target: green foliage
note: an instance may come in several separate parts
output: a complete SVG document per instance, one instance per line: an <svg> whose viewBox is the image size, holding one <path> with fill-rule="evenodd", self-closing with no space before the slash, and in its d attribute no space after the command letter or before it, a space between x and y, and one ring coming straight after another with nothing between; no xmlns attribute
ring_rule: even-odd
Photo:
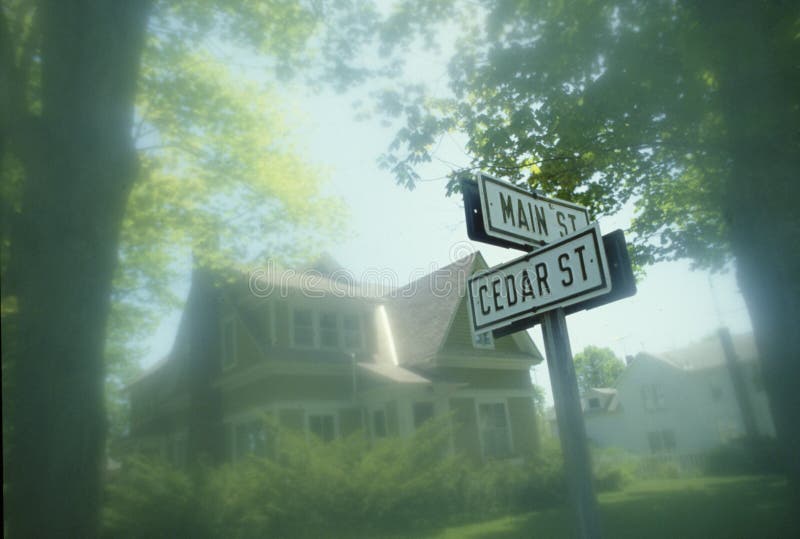
<svg viewBox="0 0 800 539"><path fill-rule="evenodd" d="M128 537L143 529L148 537L180 536L245 538L254 537L371 537L398 534L416 534L454 522L524 511L561 504L566 498L562 459L557 444L550 440L539 453L519 462L497 461L478 466L449 451L450 442L449 417L432 419L410 439L390 438L371 444L360 434L326 444L270 423L269 433L275 442L268 457L253 457L215 469L201 468L193 470L191 474L168 468L163 462L131 459L109 483L109 496L104 518L106 536Z"/></svg>
<svg viewBox="0 0 800 539"><path fill-rule="evenodd" d="M625 368L624 364L617 358L611 349L592 346L587 346L584 350L574 356L574 364L579 387L583 393L593 388L615 387L617 381Z"/></svg>
<svg viewBox="0 0 800 539"><path fill-rule="evenodd" d="M634 481L637 475L637 459L621 450L614 448L592 448L591 453L595 488L599 492L618 491L623 489Z"/></svg>
<svg viewBox="0 0 800 539"><path fill-rule="evenodd" d="M673 539L679 537L725 538L730 537L797 537L800 533L800 525L796 516L796 505L786 482L773 477L704 478L675 480L642 481L620 492L610 492L599 495L603 536L618 539ZM533 537L560 538L577 536L574 513L571 508L539 510L530 513L454 527L425 537L425 539L445 539L484 538L525 539Z"/></svg>
<svg viewBox="0 0 800 539"><path fill-rule="evenodd" d="M557 441L550 439L544 441L541 448L536 454L527 456L523 462L491 461L469 474L469 479L462 493L465 513L474 517L484 518L512 513L526 512L534 508L545 508L559 505L565 502L567 493L563 472L563 459Z"/></svg>
<svg viewBox="0 0 800 539"><path fill-rule="evenodd" d="M635 261L642 265L665 259L688 258L699 266L720 269L731 256L729 191L737 181L734 161L742 156L734 153L740 146L789 144L796 150L797 138L780 123L797 124L800 81L792 60L798 56L797 4L753 4L751 8L711 2L653 1L505 1L486 0L479 2L446 1L448 21L458 21L455 48L448 67L450 96L435 98L417 87L390 91L405 107L383 106L388 114L403 117L403 124L383 161L401 184L412 185L418 178L415 167L434 158L438 140L452 130L466 134L472 170L485 170L516 182L588 206L593 215L617 213L626 203L634 203ZM743 76L753 91L756 84L776 85L756 95L737 85ZM759 25L744 23L748 8L757 13ZM427 31L439 21L420 18L419 24ZM775 212L784 216L788 208L775 201ZM747 123L745 112L756 115ZM746 40L759 46L746 48ZM768 94L782 99L765 100Z"/></svg>
<svg viewBox="0 0 800 539"><path fill-rule="evenodd" d="M132 458L126 460L122 469L108 480L106 507L103 512L103 536L109 538L144 538L192 537L200 539L210 536L210 523L207 519L208 512L204 510L204 489L184 473L174 469L166 462L159 460L147 460L143 458Z"/></svg>

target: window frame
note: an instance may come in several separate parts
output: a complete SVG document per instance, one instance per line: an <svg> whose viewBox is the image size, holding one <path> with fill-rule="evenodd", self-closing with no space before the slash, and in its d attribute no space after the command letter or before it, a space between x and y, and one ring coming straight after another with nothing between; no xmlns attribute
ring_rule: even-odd
<svg viewBox="0 0 800 539"><path fill-rule="evenodd" d="M411 410L412 414L412 423L415 430L422 428L426 423L436 417L436 403L431 400L416 400L412 402ZM423 407L428 407L429 405L431 414L425 419L419 423L417 421L417 409Z"/></svg>
<svg viewBox="0 0 800 539"><path fill-rule="evenodd" d="M356 352L364 350L365 346L365 334L362 314L357 311L340 311L335 308L319 308L315 306L309 306L302 304L295 304L289 309L290 343L291 348L305 350L314 350ZM295 314L301 311L308 311L311 316L311 344L298 343L296 338L297 334L296 329ZM323 344L322 332L335 330L336 341L335 345ZM322 321L325 315L333 316L335 321L335 328L329 327L323 328ZM345 318L350 318L356 321L356 330L345 329ZM356 347L349 346L346 341L348 336L356 336L358 341Z"/></svg>
<svg viewBox="0 0 800 539"><path fill-rule="evenodd" d="M385 407L381 407L370 410L370 430L373 439L380 439L387 438L389 435L387 414ZM378 434L376 426L377 424L376 418L379 413L382 421L382 433Z"/></svg>
<svg viewBox="0 0 800 539"><path fill-rule="evenodd" d="M314 309L310 307L298 306L293 305L289 312L290 340L291 346L292 348L308 350L318 348L317 343L317 335L315 319L316 318ZM311 325L310 324L311 338L311 343L309 344L297 342L297 328L295 320L296 318L296 314L301 311L308 311L310 315Z"/></svg>
<svg viewBox="0 0 800 539"><path fill-rule="evenodd" d="M304 414L305 418L305 431L307 437L315 436L317 440L323 443L330 443L340 438L340 434L339 415L338 410L316 409L306 409ZM326 440L312 431L311 424L312 417L328 417L332 418L333 431L331 440Z"/></svg>
<svg viewBox="0 0 800 539"><path fill-rule="evenodd" d="M490 350L495 350L495 343L492 331L486 331L479 333L472 333L472 341L473 347L477 349ZM485 337L486 337L488 342L482 343L478 340Z"/></svg>
<svg viewBox="0 0 800 539"><path fill-rule="evenodd" d="M486 399L475 399L476 418L481 448L481 453L484 459L502 460L514 457L514 445L511 420L508 404L506 399L498 398L494 399L488 398ZM486 430L482 421L481 406L492 406L500 405L502 406L505 423L506 443L508 450L507 455L491 455L487 453L487 445L485 437Z"/></svg>

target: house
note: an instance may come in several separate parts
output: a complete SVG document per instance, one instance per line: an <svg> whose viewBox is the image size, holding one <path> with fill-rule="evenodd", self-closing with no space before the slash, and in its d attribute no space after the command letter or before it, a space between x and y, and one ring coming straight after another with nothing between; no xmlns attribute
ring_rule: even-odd
<svg viewBox="0 0 800 539"><path fill-rule="evenodd" d="M234 283L215 287L211 273L195 270L186 306L171 354L131 385L131 445L141 452L164 455L179 464L202 455L214 462L234 461L252 453L265 453L270 442L262 419L268 413L282 425L328 441L361 430L373 440L389 436L410 437L427 419L449 413L452 423L452 448L476 460L523 456L535 450L539 440L529 369L543 358L526 332L495 339L489 334L472 337L466 302L466 277L488 266L477 252L406 285L381 292L353 281L328 258L305 273L273 268L239 278Z"/></svg>
<svg viewBox="0 0 800 539"><path fill-rule="evenodd" d="M596 446L617 447L639 455L673 456L687 462L712 450L724 443L745 434L745 423L720 339L714 336L682 349L659 354L641 353L630 359L615 388L595 388L583 395L582 400L587 436ZM774 436L774 429L761 379L753 335L734 335L732 341L742 375L746 405L752 410L757 435Z"/></svg>

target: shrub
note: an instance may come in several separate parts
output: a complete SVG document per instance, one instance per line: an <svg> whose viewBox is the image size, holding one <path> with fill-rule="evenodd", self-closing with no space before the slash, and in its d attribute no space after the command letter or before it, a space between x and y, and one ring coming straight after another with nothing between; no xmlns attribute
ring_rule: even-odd
<svg viewBox="0 0 800 539"><path fill-rule="evenodd" d="M637 473L637 458L618 448L592 448L592 454L593 476L595 488L598 492L618 491L623 489L634 480Z"/></svg>
<svg viewBox="0 0 800 539"><path fill-rule="evenodd" d="M173 468L164 461L133 458L127 460L107 488L107 502L102 513L102 533L104 537L125 539L146 537L159 538L185 537L202 538L209 537L209 523L204 517L207 513L201 510L204 498L200 487L186 474Z"/></svg>
<svg viewBox="0 0 800 539"><path fill-rule="evenodd" d="M533 510L563 503L566 493L561 455L556 441L548 441L537 454L515 462L497 461L478 466L449 452L450 434L446 418L431 420L410 439L388 438L372 445L360 434L325 444L276 426L270 428L276 442L269 457L254 457L216 468L197 468L191 475L171 468L164 461L139 459L128 460L110 486L103 524L106 537L280 538L367 537L402 534L416 535L449 523Z"/></svg>

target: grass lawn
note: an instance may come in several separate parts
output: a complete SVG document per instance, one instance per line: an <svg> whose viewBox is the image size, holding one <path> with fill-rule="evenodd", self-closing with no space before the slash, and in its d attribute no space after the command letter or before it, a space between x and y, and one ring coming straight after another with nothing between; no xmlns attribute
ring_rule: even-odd
<svg viewBox="0 0 800 539"><path fill-rule="evenodd" d="M639 482L620 492L599 495L604 536L611 539L622 538L744 538L800 538L800 507L793 507L788 498L788 490L784 479L773 477L735 477L731 478L697 478ZM565 507L530 513L447 529L427 539L528 538L558 538L575 536L570 513Z"/></svg>

